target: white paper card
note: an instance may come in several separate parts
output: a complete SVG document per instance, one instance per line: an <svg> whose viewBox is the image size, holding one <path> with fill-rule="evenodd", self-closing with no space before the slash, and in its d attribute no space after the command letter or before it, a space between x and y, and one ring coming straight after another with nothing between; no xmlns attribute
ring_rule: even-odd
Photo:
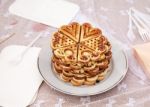
<svg viewBox="0 0 150 107"><path fill-rule="evenodd" d="M12 45L14 46L9 46L3 49L0 55L0 107L2 106L5 107L25 107L30 104L37 93L39 87L43 80L39 72L37 64L37 61L40 50L40 48L33 47L29 49L27 53L25 55L20 63L16 65L15 63L15 65L11 63L10 64L10 59L13 59L13 57L22 52L26 47L24 46L20 46Z"/></svg>
<svg viewBox="0 0 150 107"><path fill-rule="evenodd" d="M11 13L21 17L29 19L33 21L34 21L55 27L57 28L61 26L61 25L68 24L73 18L79 10L79 6L75 4L68 2L64 0L17 0L10 6L9 10Z"/></svg>

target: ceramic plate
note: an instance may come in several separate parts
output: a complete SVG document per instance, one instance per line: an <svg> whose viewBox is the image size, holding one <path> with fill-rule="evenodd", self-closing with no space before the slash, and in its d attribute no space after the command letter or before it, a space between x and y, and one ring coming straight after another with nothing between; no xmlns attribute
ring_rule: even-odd
<svg viewBox="0 0 150 107"><path fill-rule="evenodd" d="M128 64L127 59L125 54L115 40L108 40L111 42L112 46L112 55L111 68L108 74L104 80L100 82L95 85L91 86L73 86L69 83L64 82L58 78L57 74L55 72L51 63L52 51L51 53L50 43L48 42L45 47L41 50L41 52L39 56L38 64L40 72L46 83L54 88L59 91L67 94L79 96L83 96L94 95L102 93L107 91L111 89L117 85L125 76L128 68Z"/></svg>

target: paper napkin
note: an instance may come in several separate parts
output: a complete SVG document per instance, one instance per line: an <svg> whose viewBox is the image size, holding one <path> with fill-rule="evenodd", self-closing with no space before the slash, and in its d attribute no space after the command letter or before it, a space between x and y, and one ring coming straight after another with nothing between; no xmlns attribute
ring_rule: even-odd
<svg viewBox="0 0 150 107"><path fill-rule="evenodd" d="M150 78L150 43L146 43L144 44L136 45L133 47L135 56L143 69L144 69L146 75Z"/></svg>
<svg viewBox="0 0 150 107"><path fill-rule="evenodd" d="M61 25L68 24L74 17L79 10L79 6L75 4L68 2L64 0L17 0L10 6L9 10L11 13L24 18L41 23L52 26L57 28L61 26Z"/></svg>
<svg viewBox="0 0 150 107"><path fill-rule="evenodd" d="M22 60L19 64L12 64L11 60L9 60L14 58L26 48L25 46L21 46L11 45L13 46L9 46L3 49L0 54L0 106L7 107L24 107L28 106L32 101L33 103L33 99L37 93L39 87L43 80L39 73L37 65L37 61L40 50L40 48L33 47L29 49L27 53L25 55Z"/></svg>

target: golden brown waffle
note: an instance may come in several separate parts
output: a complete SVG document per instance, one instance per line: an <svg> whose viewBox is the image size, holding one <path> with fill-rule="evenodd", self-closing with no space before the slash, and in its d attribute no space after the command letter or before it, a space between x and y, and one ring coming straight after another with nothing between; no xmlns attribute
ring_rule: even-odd
<svg viewBox="0 0 150 107"><path fill-rule="evenodd" d="M75 44L71 45L61 48L58 48L53 51L55 57L59 58L60 60L61 58L62 63L70 63L78 61L77 60L77 45Z"/></svg>
<svg viewBox="0 0 150 107"><path fill-rule="evenodd" d="M66 36L77 42L79 41L80 35L80 25L78 23L74 22L68 25L65 25L60 28L59 31L60 32Z"/></svg>
<svg viewBox="0 0 150 107"><path fill-rule="evenodd" d="M80 41L82 41L80 42L87 40L92 39L96 37L101 36L101 34L102 34L100 29L96 28L93 28L89 23L85 23L81 25Z"/></svg>
<svg viewBox="0 0 150 107"><path fill-rule="evenodd" d="M64 35L59 32L57 32L53 34L53 36L51 44L52 49L55 49L64 47L74 44L76 44L76 42L68 37Z"/></svg>
<svg viewBox="0 0 150 107"><path fill-rule="evenodd" d="M93 50L92 50L84 45L81 45L80 43L78 50L78 62L84 63L88 63L90 61Z"/></svg>
<svg viewBox="0 0 150 107"><path fill-rule="evenodd" d="M66 82L70 82L71 84L76 86L85 85L92 85L96 83L98 81L100 81L104 79L106 74L107 74L107 69L109 68L110 60L112 56L111 49L111 45L107 39L103 36L101 30L97 28L93 28L89 23L85 23L81 25L76 22L70 23L72 24L62 26L58 31L59 32L54 33L52 40L51 45L53 52L54 55L52 59L53 61L53 65L56 71L59 75L62 80Z"/></svg>

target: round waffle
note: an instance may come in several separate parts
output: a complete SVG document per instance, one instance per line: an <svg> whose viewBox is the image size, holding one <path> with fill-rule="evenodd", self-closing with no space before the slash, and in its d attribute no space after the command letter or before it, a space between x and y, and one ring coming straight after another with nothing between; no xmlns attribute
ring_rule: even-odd
<svg viewBox="0 0 150 107"><path fill-rule="evenodd" d="M110 42L106 39L106 37L102 35L102 31L101 30L97 28L93 28L89 23L85 23L81 25L76 22L70 23L72 24L62 26L57 32L53 34L51 45L53 52L53 56L52 61L53 59L53 65L61 80L66 81L64 82L69 82L73 85L77 86L86 85L92 85L96 84L97 81L100 81L104 79L107 73L112 55Z"/></svg>

